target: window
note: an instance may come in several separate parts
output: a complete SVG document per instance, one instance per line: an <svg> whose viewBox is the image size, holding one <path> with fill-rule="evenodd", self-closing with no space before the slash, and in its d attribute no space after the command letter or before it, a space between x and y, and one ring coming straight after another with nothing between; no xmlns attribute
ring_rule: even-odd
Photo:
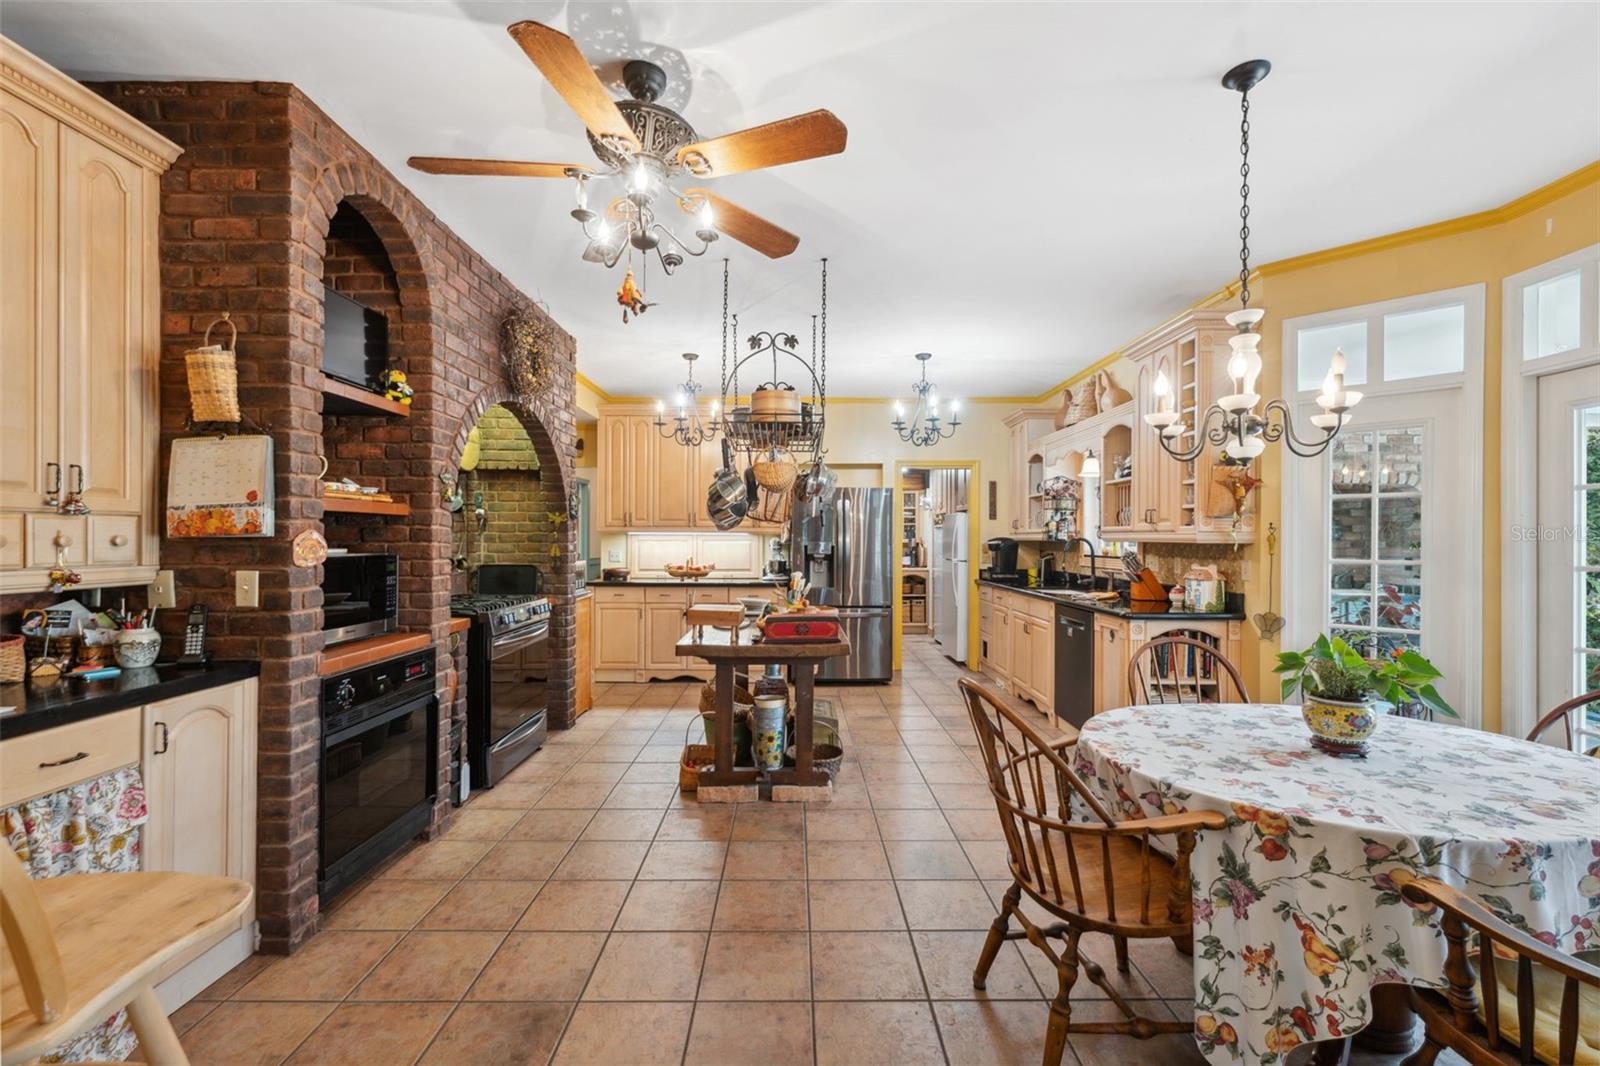
<svg viewBox="0 0 1600 1066"><path fill-rule="evenodd" d="M1360 321L1298 330L1297 347L1299 360L1298 385L1300 391L1316 391L1320 388L1329 370L1335 350L1342 350L1346 360L1346 384L1354 386L1367 383L1367 325L1365 321Z"/></svg>
<svg viewBox="0 0 1600 1066"><path fill-rule="evenodd" d="M1523 294L1523 359L1530 361L1579 348L1581 323L1582 270L1573 271L1527 286Z"/></svg>
<svg viewBox="0 0 1600 1066"><path fill-rule="evenodd" d="M1581 532L1581 538L1575 547L1574 600L1582 605L1578 630L1580 637L1574 664L1574 693L1600 688L1600 404L1582 407L1576 412L1578 444L1577 468L1580 472L1574 499L1575 525ZM1590 709L1586 730L1600 735L1600 710ZM1580 745L1577 750L1587 750L1586 746Z"/></svg>
<svg viewBox="0 0 1600 1066"><path fill-rule="evenodd" d="M1483 322L1483 292L1479 285L1292 319L1285 324L1285 345L1293 360L1298 391L1303 394L1319 391L1337 349L1343 352L1346 362L1346 383L1370 394L1381 393L1383 384L1406 382L1408 391L1418 386L1443 387L1456 384L1467 368L1469 353L1480 359Z"/></svg>
<svg viewBox="0 0 1600 1066"><path fill-rule="evenodd" d="M1403 647L1420 648L1424 605L1422 569L1423 521L1423 428L1418 424L1342 433L1332 449L1330 462L1329 623L1331 632L1367 654L1386 654Z"/></svg>
<svg viewBox="0 0 1600 1066"><path fill-rule="evenodd" d="M1465 353L1465 307L1462 303L1428 309L1384 315L1383 321L1383 356L1384 378L1391 381L1446 374L1459 373L1463 370Z"/></svg>

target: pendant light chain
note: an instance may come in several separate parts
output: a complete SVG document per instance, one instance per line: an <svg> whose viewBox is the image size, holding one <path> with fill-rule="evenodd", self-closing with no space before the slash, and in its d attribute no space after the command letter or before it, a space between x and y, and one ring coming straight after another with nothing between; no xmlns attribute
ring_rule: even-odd
<svg viewBox="0 0 1600 1066"><path fill-rule="evenodd" d="M827 257L821 259L821 303L820 307L821 333L819 397L821 411L825 414L826 404L827 356Z"/></svg>
<svg viewBox="0 0 1600 1066"><path fill-rule="evenodd" d="M1241 266L1240 271L1241 295L1242 307L1248 308L1250 299L1249 280L1249 195L1250 189L1249 136L1250 130L1248 88L1241 93L1241 163L1240 168L1241 182L1240 235L1241 245L1240 256Z"/></svg>
<svg viewBox="0 0 1600 1066"><path fill-rule="evenodd" d="M721 330L721 366L720 383L725 394L728 381L728 361L729 299L729 260L724 257L723 264L722 319Z"/></svg>

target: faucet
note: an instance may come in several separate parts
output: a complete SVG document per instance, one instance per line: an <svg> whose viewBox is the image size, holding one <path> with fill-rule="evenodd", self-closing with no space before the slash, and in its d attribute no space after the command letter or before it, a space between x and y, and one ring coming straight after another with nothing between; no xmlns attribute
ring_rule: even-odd
<svg viewBox="0 0 1600 1066"><path fill-rule="evenodd" d="M1091 591L1097 591L1097 569L1094 550L1092 543L1082 536L1073 536L1063 542L1063 552L1071 551L1074 546L1081 543L1087 551L1091 574Z"/></svg>

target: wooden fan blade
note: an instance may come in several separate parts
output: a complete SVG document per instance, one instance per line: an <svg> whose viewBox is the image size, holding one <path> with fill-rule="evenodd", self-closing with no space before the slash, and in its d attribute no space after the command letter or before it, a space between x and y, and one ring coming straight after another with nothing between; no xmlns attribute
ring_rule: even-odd
<svg viewBox="0 0 1600 1066"><path fill-rule="evenodd" d="M547 26L531 21L521 21L508 27L508 31L589 130L598 137L609 136L624 140L636 151L641 145L612 97L570 37Z"/></svg>
<svg viewBox="0 0 1600 1066"><path fill-rule="evenodd" d="M716 230L771 258L780 258L791 254L799 244L799 237L704 188L690 188L685 193L686 200L709 202L714 213L713 225Z"/></svg>
<svg viewBox="0 0 1600 1066"><path fill-rule="evenodd" d="M717 176L766 168L842 152L846 145L847 129L829 110L819 110L687 145L679 150L678 161L697 176Z"/></svg>
<svg viewBox="0 0 1600 1066"><path fill-rule="evenodd" d="M587 171L587 167L575 164L440 157L412 156L407 161L410 167L426 173L450 175L481 175L547 178L559 178L567 176L568 170Z"/></svg>

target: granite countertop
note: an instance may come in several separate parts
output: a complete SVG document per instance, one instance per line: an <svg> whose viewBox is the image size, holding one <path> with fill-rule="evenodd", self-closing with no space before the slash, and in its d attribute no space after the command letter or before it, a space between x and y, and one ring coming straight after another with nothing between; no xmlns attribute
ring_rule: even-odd
<svg viewBox="0 0 1600 1066"><path fill-rule="evenodd" d="M53 684L20 683L0 685L0 707L13 708L0 714L0 741L113 712L240 681L258 675L260 664L254 661L214 661L199 667L185 667L170 663L137 669L124 669L119 677L96 681L62 679Z"/></svg>
<svg viewBox="0 0 1600 1066"><path fill-rule="evenodd" d="M628 587L632 586L653 587L740 587L763 586L776 588L786 583L787 578L768 580L757 577L731 578L709 576L698 580L682 579L631 578L624 580L598 580L588 582L588 587Z"/></svg>
<svg viewBox="0 0 1600 1066"><path fill-rule="evenodd" d="M1123 590L1122 599L1115 601L1092 602L1071 597L1066 589L1025 587L979 578L979 584L1081 608L1112 616L1129 619L1137 618L1160 617L1198 621L1213 620L1243 620L1245 616L1242 594L1228 593L1228 609L1223 611L1198 611L1176 610L1168 604L1132 604L1126 599L1127 593Z"/></svg>

